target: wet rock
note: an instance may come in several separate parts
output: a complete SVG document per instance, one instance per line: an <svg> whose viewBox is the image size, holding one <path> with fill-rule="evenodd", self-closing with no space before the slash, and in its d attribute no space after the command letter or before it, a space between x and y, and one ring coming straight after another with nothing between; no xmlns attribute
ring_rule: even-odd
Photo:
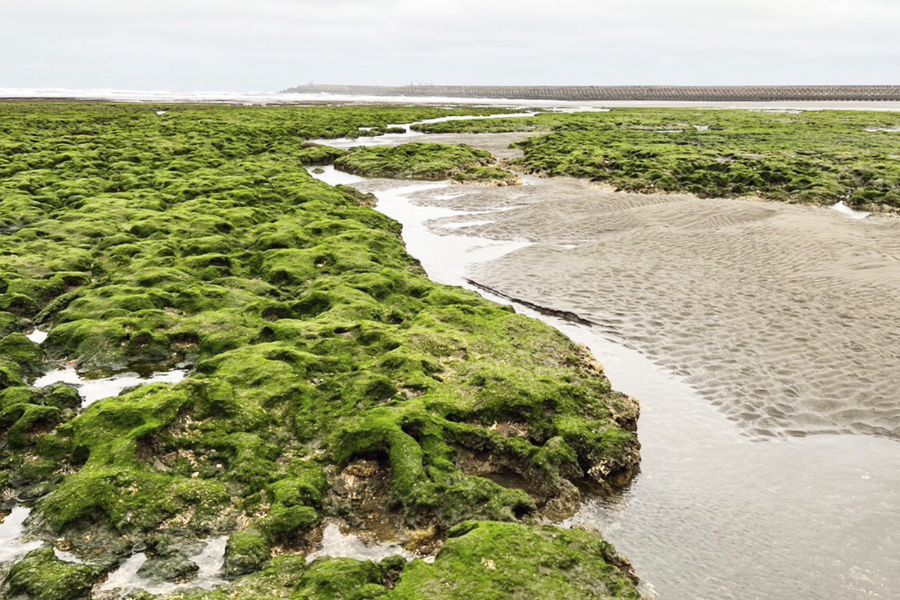
<svg viewBox="0 0 900 600"><path fill-rule="evenodd" d="M86 565L64 563L56 557L52 548L44 548L30 553L12 568L7 578L11 595L26 594L35 600L76 600L87 597L97 575L93 568Z"/></svg>
<svg viewBox="0 0 900 600"><path fill-rule="evenodd" d="M224 570L225 577L233 578L259 571L271 557L269 545L262 533L253 528L233 534L229 539L226 548Z"/></svg>
<svg viewBox="0 0 900 600"><path fill-rule="evenodd" d="M145 562L138 571L138 575L145 578L156 581L160 581L179 582L188 580L196 576L199 569L198 565L191 561L181 552L168 553L165 557L152 558Z"/></svg>
<svg viewBox="0 0 900 600"><path fill-rule="evenodd" d="M24 334L18 333L13 333L0 340L0 356L19 365L23 373L28 374L36 374L41 372L41 368L46 358L44 351L36 344L29 339Z"/></svg>

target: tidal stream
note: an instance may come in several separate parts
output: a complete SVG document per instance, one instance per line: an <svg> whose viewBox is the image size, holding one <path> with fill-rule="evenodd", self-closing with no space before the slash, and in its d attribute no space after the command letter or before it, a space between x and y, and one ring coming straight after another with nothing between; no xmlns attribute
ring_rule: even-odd
<svg viewBox="0 0 900 600"><path fill-rule="evenodd" d="M512 302L516 310L547 322L593 351L616 389L640 399L642 410L638 431L642 446L642 473L621 494L589 502L563 525L595 528L634 564L648 596L669 600L772 599L817 600L894 599L900 597L900 451L896 441L865 435L827 435L760 441L746 435L684 380L634 349L627 339L620 339L603 328L575 324L547 316ZM435 282L472 288L493 300L510 303L468 283L473 267L533 245L527 241L487 239L465 234L466 225L488 221L514 206L468 213L440 205L479 188L443 183L415 183L363 179L328 168L315 175L326 183L352 185L379 198L377 209L401 223L407 248ZM478 283L490 287L492 282L479 279Z"/></svg>

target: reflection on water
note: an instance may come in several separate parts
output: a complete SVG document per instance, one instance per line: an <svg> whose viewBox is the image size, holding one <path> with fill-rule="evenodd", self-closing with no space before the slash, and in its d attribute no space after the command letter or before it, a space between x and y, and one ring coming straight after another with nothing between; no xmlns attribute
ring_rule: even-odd
<svg viewBox="0 0 900 600"><path fill-rule="evenodd" d="M388 557L399 555L410 561L416 558L414 554L410 553L399 545L369 542L364 541L352 534L345 534L341 532L338 524L329 522L324 529L321 549L308 555L306 561L310 562L320 557L343 558L349 558L357 560L369 560L378 562Z"/></svg>
<svg viewBox="0 0 900 600"><path fill-rule="evenodd" d="M0 564L12 562L20 559L30 552L43 547L43 542L36 540L30 540L25 536L24 523L32 510L22 506L16 506L0 523Z"/></svg>
<svg viewBox="0 0 900 600"><path fill-rule="evenodd" d="M517 305L517 310L549 322L577 341L588 345L602 362L615 388L640 399L643 408L638 430L642 445L642 472L628 489L613 497L588 503L567 525L582 524L595 527L634 563L638 572L664 600L746 599L851 600L862 598L893 599L900 597L900 451L896 441L860 435L825 435L760 442L741 436L736 427L681 379L626 346L626 340L611 339L608 334L540 315ZM377 194L379 210L401 222L408 251L420 260L431 278L450 285L465 285L466 265L493 259L528 244L487 240L456 234L446 227L429 227L427 221L466 214L441 207L433 194L427 199L414 186L378 191L385 185L338 173L332 176ZM409 197L418 195L437 206L419 206ZM491 252L478 254L478 247L491 246ZM453 189L465 194L464 185Z"/></svg>
<svg viewBox="0 0 900 600"><path fill-rule="evenodd" d="M82 407L86 408L98 400L117 396L125 389L136 386L154 383L180 383L187 375L187 371L183 369L154 373L147 377L142 377L134 373L122 373L110 377L97 379L87 379L78 374L72 366L52 371L40 377L33 383L34 387L41 388L56 383L65 383L76 387L83 400Z"/></svg>
<svg viewBox="0 0 900 600"><path fill-rule="evenodd" d="M195 577L189 581L184 583L156 582L140 576L138 572L147 560L145 553L138 553L131 556L115 571L110 574L108 578L100 587L101 591L119 590L124 593L130 590L140 590L156 595L169 594L193 588L212 590L225 584L220 574L224 561L227 537L218 537L207 540L203 548L198 554L188 557L199 569Z"/></svg>

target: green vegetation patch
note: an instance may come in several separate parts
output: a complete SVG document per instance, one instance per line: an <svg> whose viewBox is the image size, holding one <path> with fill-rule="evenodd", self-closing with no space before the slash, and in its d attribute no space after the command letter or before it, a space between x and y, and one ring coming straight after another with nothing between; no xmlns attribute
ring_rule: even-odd
<svg viewBox="0 0 900 600"><path fill-rule="evenodd" d="M147 105L4 104L0 106L0 266L5 336L0 341L0 475L6 497L31 500L35 525L49 539L65 538L74 553L91 561L98 550L108 568L160 533L192 539L229 534L226 571L241 582L251 573L281 568L273 555L303 552L326 516L362 526L375 511L399 531L428 530L437 542L455 524L472 518L524 523L557 497L571 498L577 482L610 487L628 480L637 468L636 403L614 392L587 353L556 331L464 290L433 284L403 248L399 224L369 208L371 198L352 189L330 187L307 175L309 138L344 135L365 125L394 123L447 114L433 109L275 109L179 106L160 117ZM179 361L195 366L189 379L178 385L145 385L81 409L76 389L62 384L38 391L28 385L36 374L59 362L70 362L83 372L168 368ZM370 573L358 562L311 567L299 590L311 597L325 597L325 579L313 573ZM31 563L75 585L82 573L39 555ZM468 148L438 147L435 161L459 155L480 165L491 156ZM40 349L21 334L39 324L50 332ZM31 594L51 594L20 574L14 584ZM386 590L387 566L365 583ZM176 557L153 568L180 569L184 561ZM433 150L418 149L409 162L417 163Z"/></svg>
<svg viewBox="0 0 900 600"><path fill-rule="evenodd" d="M77 600L88 597L91 588L98 573L92 568L85 565L65 563L56 558L53 549L45 548L32 552L13 566L7 578L10 593L14 595L26 594L34 600Z"/></svg>
<svg viewBox="0 0 900 600"><path fill-rule="evenodd" d="M887 112L829 111L813 112L675 109L615 109L606 113L543 114L530 118L452 121L418 126L426 132L492 133L547 130L550 134L530 138L517 144L526 154L518 163L527 170L546 174L588 178L629 192L688 192L703 197L734 197L752 195L774 200L821 204L843 201L850 205L892 209L900 208L900 132L900 114Z"/></svg>
<svg viewBox="0 0 900 600"><path fill-rule="evenodd" d="M349 154L338 159L334 166L339 170L362 176L407 179L437 180L450 178L463 182L477 181L486 182L515 182L516 176L509 172L490 165L496 162L494 158L489 152L464 145L450 145L426 143L411 143L392 147L370 147L356 148Z"/></svg>
<svg viewBox="0 0 900 600"><path fill-rule="evenodd" d="M611 546L593 534L578 530L564 530L547 526L530 528L508 523L470 522L461 524L449 532L450 537L432 565L417 561L408 566L390 597L397 600L411 600L428 597L442 600L527 598L618 599L639 599L635 578L628 563L618 558Z"/></svg>

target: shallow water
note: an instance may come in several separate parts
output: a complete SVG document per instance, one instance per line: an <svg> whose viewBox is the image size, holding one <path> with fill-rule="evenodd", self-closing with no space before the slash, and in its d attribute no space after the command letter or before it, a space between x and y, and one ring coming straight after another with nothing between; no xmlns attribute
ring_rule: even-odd
<svg viewBox="0 0 900 600"><path fill-rule="evenodd" d="M616 338L610 331L570 324L517 306L518 310L544 320L592 349L602 363L615 388L639 399L643 407L638 432L642 445L642 472L628 489L613 497L588 503L567 525L581 524L596 528L631 560L649 588L665 600L741 599L895 599L900 595L900 448L894 440L860 435L824 435L759 442L747 436L686 381L629 347L629 340ZM379 210L401 222L408 250L421 261L432 280L462 286L474 266L534 244L520 240L498 241L461 235L445 224L471 217L472 212L455 211L440 205L452 196L455 206L465 205L458 195L475 188L454 185L453 194L437 194L411 186L376 180L367 181L338 174L343 182L377 194ZM488 255L470 252L480 245L493 247ZM528 281L527 268L518 278Z"/></svg>
<svg viewBox="0 0 900 600"><path fill-rule="evenodd" d="M54 88L0 88L0 98L16 98L25 99L38 98L53 99L108 100L120 102L214 103L248 105L287 104L390 104L413 105L531 107L550 109L587 110L620 107L667 108L685 107L690 108L737 108L772 111L793 112L800 110L843 110L900 111L900 101L839 101L817 102L802 101L756 102L688 102L666 101L570 101L479 98L342 95L322 93L313 94L265 92L211 91L182 92L167 90L129 90L104 88L86 89Z"/></svg>
<svg viewBox="0 0 900 600"><path fill-rule="evenodd" d="M116 570L111 573L107 579L100 587L100 591L121 591L123 595L130 590L142 590L156 595L169 594L193 588L212 590L226 583L220 575L223 566L227 537L218 537L207 540L202 550L187 558L199 567L196 577L185 583L155 582L140 576L138 572L147 560L146 554L138 553L131 556Z"/></svg>
<svg viewBox="0 0 900 600"><path fill-rule="evenodd" d="M72 367L67 367L49 372L36 380L32 385L37 388L45 387L55 383L65 383L75 386L82 398L82 408L86 408L97 401L103 399L117 396L126 388L154 383L178 383L187 377L187 371L183 369L154 373L148 377L142 377L134 373L122 373L107 378L89 379L83 377Z"/></svg>
<svg viewBox="0 0 900 600"><path fill-rule="evenodd" d="M322 548L308 555L306 559L308 563L320 557L343 558L349 558L362 561L369 560L378 562L388 557L398 555L403 556L408 562L417 557L397 544L376 543L365 541L354 535L342 533L338 524L333 522L327 524L323 533Z"/></svg>
<svg viewBox="0 0 900 600"><path fill-rule="evenodd" d="M22 506L16 506L0 523L0 563L10 563L20 559L30 552L40 548L45 544L41 541L28 539L25 532L24 522L32 510Z"/></svg>

